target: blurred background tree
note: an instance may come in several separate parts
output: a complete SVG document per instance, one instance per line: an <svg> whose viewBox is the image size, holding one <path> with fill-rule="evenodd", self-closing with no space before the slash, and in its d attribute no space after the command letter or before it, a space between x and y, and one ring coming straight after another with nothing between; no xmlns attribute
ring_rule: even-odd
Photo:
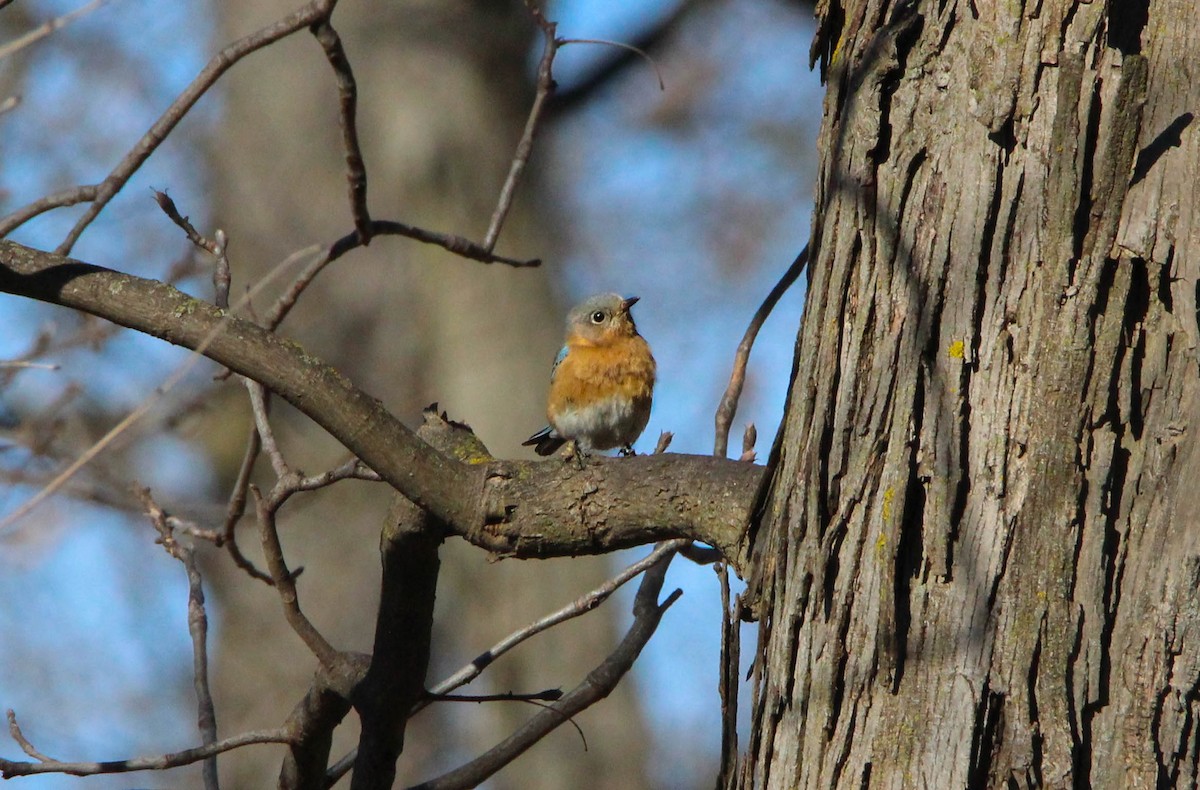
<svg viewBox="0 0 1200 790"><path fill-rule="evenodd" d="M660 93L652 68L609 47L569 45L556 62L559 91L498 250L548 261L537 271L464 266L441 251L386 237L334 264L284 330L408 419L435 399L504 456L543 422L543 399L566 305L589 292L612 289L644 297L637 317L661 364L656 409L641 449L648 450L659 430L675 430L678 451L706 452L730 356L748 317L800 245L810 206L810 158L819 100L815 77L802 82L808 13L801 4L730 2L643 3L617 10L604 3L550 4L562 36L645 43L667 83ZM183 581L123 492L129 478L148 483L200 522L218 520L249 428L242 390L192 377L193 390L92 466L73 491L3 537L0 595L22 605L2 608L0 655L0 705L38 713L25 727L37 743L56 753L94 757L177 748L193 742ZM147 186L166 188L198 225L229 232L235 294L301 246L328 242L349 230L333 78L315 42L298 35L256 54L227 74L80 242L78 255L160 278L177 269L184 285L203 292L192 251L148 199ZM529 105L540 39L519 2L346 3L334 15L359 83L359 121L374 214L473 237L483 234ZM216 49L291 10L278 0L160 6L115 0L4 60L0 98L20 94L22 105L0 116L0 210L103 175ZM672 580L687 592L619 694L579 718L589 740L585 753L572 732L559 731L492 781L496 787L693 787L710 783L718 751L716 590L708 570L676 567ZM39 477L69 459L155 386L181 355L154 341L109 331L95 323L0 296L14 331L0 338L0 356L19 358L51 319L58 371L4 369L6 509L19 505ZM348 648L369 649L378 590L377 530L387 496L381 487L350 483L309 500L290 517L284 538L293 563L304 566L305 608L332 640ZM278 722L306 687L313 665L288 661L296 640L280 619L276 595L217 556L204 566L214 613L216 703L222 734ZM586 589L610 572L609 560L488 564L480 553L449 545L441 582L433 675L462 663L499 637ZM477 685L500 692L566 683L610 647L629 607L618 602L493 666ZM529 714L521 705L435 706L414 721L406 755L413 777L426 775L484 749ZM770 323L758 346L742 414L759 424L764 448L781 416L794 326ZM329 467L343 451L280 404L281 438L296 465L311 471ZM264 786L278 770L279 753L263 746L222 757L222 771L235 786ZM0 40L10 40L76 6L50 1L17 3L0 10ZM79 212L47 213L14 238L54 246ZM340 749L354 744L353 726L342 728ZM54 426L50 450L34 441Z"/></svg>

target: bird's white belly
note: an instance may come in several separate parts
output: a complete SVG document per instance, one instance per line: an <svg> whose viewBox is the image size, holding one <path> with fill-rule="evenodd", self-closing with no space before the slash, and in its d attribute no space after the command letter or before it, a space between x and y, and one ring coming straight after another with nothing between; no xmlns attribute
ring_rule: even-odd
<svg viewBox="0 0 1200 790"><path fill-rule="evenodd" d="M645 426L645 415L640 418L634 407L633 401L627 398L612 397L595 402L585 408L563 410L556 415L553 424L559 435L574 440L585 450L605 450L629 444L636 440Z"/></svg>

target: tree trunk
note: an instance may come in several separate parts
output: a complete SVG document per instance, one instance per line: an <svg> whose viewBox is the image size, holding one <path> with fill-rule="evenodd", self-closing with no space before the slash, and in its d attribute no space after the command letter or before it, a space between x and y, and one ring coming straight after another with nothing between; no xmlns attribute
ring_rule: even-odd
<svg viewBox="0 0 1200 790"><path fill-rule="evenodd" d="M1192 114L1200 105L1200 35L1193 1L955 3L830 0L820 4L817 44L827 83L810 280L789 407L760 533L763 616L751 740L740 782L745 787L1194 786L1198 779L1200 691L1200 510L1188 494L1200 471L1200 449L1190 422L1197 417L1197 269L1200 265L1200 216L1195 207L1200 145Z"/></svg>

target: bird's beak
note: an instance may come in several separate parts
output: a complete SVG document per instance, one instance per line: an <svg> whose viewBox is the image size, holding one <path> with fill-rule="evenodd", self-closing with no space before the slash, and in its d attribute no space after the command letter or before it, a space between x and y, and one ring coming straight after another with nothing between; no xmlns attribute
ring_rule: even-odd
<svg viewBox="0 0 1200 790"><path fill-rule="evenodd" d="M639 301L640 297L635 296L627 298L622 301L622 310L627 313L633 305Z"/></svg>

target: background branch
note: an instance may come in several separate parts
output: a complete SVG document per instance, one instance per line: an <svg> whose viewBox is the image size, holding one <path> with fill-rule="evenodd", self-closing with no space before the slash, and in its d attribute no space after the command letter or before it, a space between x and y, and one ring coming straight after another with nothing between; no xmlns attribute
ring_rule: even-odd
<svg viewBox="0 0 1200 790"><path fill-rule="evenodd" d="M209 685L207 643L208 622L202 580L193 547L175 540L171 517L154 500L148 487L134 490L160 536L158 541L170 555L183 564L189 580L188 623L193 650L193 683L197 699L198 723L203 745L208 746L217 742L217 730L215 710ZM205 758L202 773L206 790L217 790L219 784L215 754Z"/></svg>
<svg viewBox="0 0 1200 790"><path fill-rule="evenodd" d="M781 278L771 290L751 320L735 353L733 369L726 389L715 415L715 438L714 455L723 458L727 455L728 436L745 381L746 370L751 349L759 331L778 301L799 276L807 263L809 248L805 245ZM744 447L743 455L750 450Z"/></svg>
<svg viewBox="0 0 1200 790"><path fill-rule="evenodd" d="M215 743L159 756L100 762L63 762L47 758L34 763L7 760L0 757L0 777L7 779L38 774L60 773L78 776L160 770L192 764L218 754L248 745L270 743L289 743L293 737L288 727L278 729L249 732L221 740ZM15 714L10 710L8 715L11 728L16 726Z"/></svg>
<svg viewBox="0 0 1200 790"><path fill-rule="evenodd" d="M635 621L616 650L588 675L583 682L537 714L524 726L488 752L463 766L428 782L415 786L412 790L455 790L474 787L498 771L555 728L609 694L628 671L657 628L662 616L682 592L676 589L661 605L657 600L672 555L668 554L644 575L634 602Z"/></svg>

